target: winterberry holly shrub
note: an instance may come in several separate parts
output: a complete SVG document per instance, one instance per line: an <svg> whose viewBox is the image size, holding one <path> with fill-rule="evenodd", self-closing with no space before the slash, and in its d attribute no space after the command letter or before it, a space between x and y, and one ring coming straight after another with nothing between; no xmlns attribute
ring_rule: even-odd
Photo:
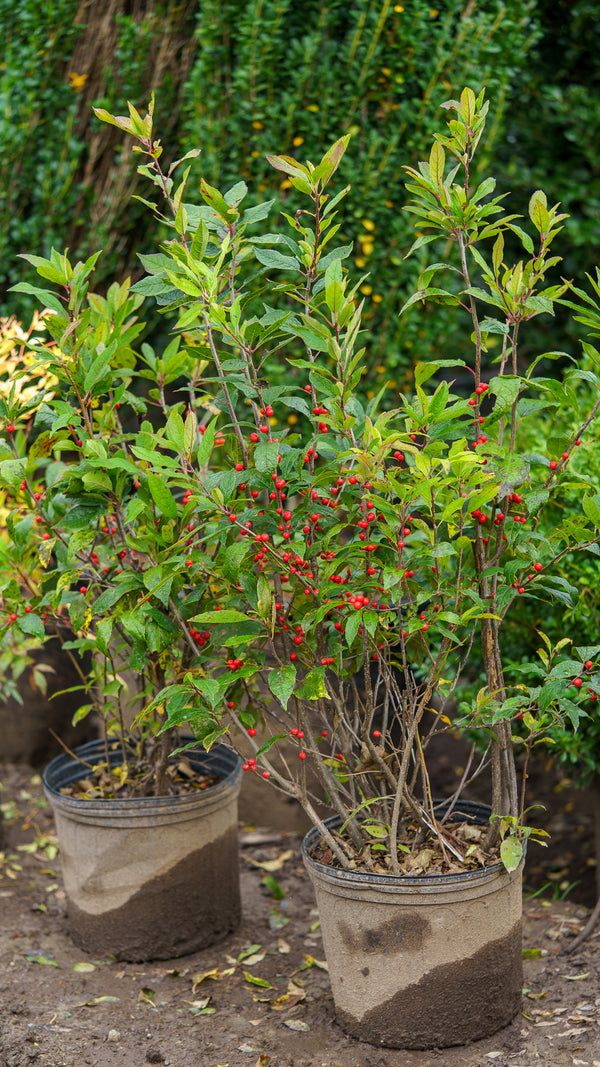
<svg viewBox="0 0 600 1067"><path fill-rule="evenodd" d="M142 258L147 276L131 288L114 286L104 299L87 290L95 259L73 266L64 255L30 260L60 291L39 290L59 352L39 350L63 388L37 412L24 445L7 434L0 479L15 498L10 528L15 547L40 558L45 572L37 588L4 581L7 625L20 626L25 612L68 613L78 647L96 652L95 681L118 725L126 666L138 676L144 705L136 724L163 762L186 724L207 747L222 737L253 752L244 765L302 803L340 864L403 870L405 825L412 821L461 862L478 863L482 853L453 845L434 809L427 765L428 742L449 723L442 709L478 644L486 678L464 722L486 736L492 772L492 819L486 846L503 836L502 855L509 868L519 863L523 807L515 771L510 722L519 717L533 745L547 719L577 723L589 688L600 691L593 671L599 647L574 650L573 661L586 680L571 699L548 656L533 683L504 673L499 637L506 620L528 594L551 597L565 586L556 567L582 546L598 553L600 504L569 466L600 405L599 397L581 414L575 393L538 374L539 359L524 367L518 344L528 319L551 312L569 286L545 282L558 260L550 250L565 218L536 191L528 208L534 239L494 196L494 178L472 185L472 162L486 122L487 102L467 88L449 109L448 131L436 134L429 158L407 172L408 206L418 225L413 251L436 241L456 245L460 269L439 261L426 268L402 313L428 302L448 304L465 325L462 351L416 367L414 394L395 397L391 411L361 404L356 389L366 367L360 327L365 303L345 261L352 250L335 242L344 190L334 192L331 182L349 141L344 136L315 164L277 155L268 158L298 194L297 205L267 234L252 231L272 210L269 202L245 210L243 181L223 193L201 179L202 205L186 201L189 166L175 185L176 162L164 170L151 114L97 115L133 136L152 190L147 205L171 230L173 238ZM175 337L161 360L146 344L135 354L138 306L144 296L154 298L171 320ZM562 490L575 484L582 497L582 513L541 530L540 518ZM555 426L545 451L522 450L523 427L549 413ZM345 828L344 839L324 825L312 793L315 780ZM522 241L524 260L506 264L503 237L509 231ZM271 385L263 369L277 358L286 369L283 378ZM469 396L459 395L451 380L455 373L470 376ZM575 404L578 428L561 439L561 424L569 425ZM490 358L487 340L500 336L499 354Z"/></svg>

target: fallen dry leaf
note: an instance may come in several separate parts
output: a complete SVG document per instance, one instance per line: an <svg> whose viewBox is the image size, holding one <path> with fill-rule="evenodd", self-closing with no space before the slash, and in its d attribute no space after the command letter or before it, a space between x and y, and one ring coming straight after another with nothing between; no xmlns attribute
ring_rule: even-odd
<svg viewBox="0 0 600 1067"><path fill-rule="evenodd" d="M267 861L259 861L247 856L246 859L253 865L270 873L280 870L288 859L295 855L294 850L290 849L281 853L276 859Z"/></svg>
<svg viewBox="0 0 600 1067"><path fill-rule="evenodd" d="M196 987L204 981L208 979L219 981L231 976L231 975L235 973L235 967L231 967L219 972L218 966L212 969L212 970L194 975L192 978L193 987L191 992L195 993Z"/></svg>
<svg viewBox="0 0 600 1067"><path fill-rule="evenodd" d="M260 986L261 988L270 989L274 988L268 981L252 974L248 971L243 971L244 977L247 982L253 985Z"/></svg>

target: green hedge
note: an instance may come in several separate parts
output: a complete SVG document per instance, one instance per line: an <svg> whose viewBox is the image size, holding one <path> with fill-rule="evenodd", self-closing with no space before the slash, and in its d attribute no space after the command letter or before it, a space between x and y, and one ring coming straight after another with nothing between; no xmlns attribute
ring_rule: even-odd
<svg viewBox="0 0 600 1067"><path fill-rule="evenodd" d="M497 117L483 150L481 166L485 166L501 129L512 84L526 77L527 56L537 34L533 5L517 0L479 2L408 0L404 3L330 0L325 4L310 0L300 5L290 0L205 0L201 7L197 30L198 52L184 95L185 146L203 148L197 173L223 188L241 174L252 191L270 191L284 210L297 202L288 182L276 180L264 157L271 151L314 160L343 132L354 134L341 169L342 179L352 186L346 205L343 239L354 242L356 266L370 275L361 289L372 301L365 341L371 356L379 356L380 374L399 379L405 374L417 345L420 358L439 346L439 338L419 315L399 322L398 310L414 279L414 268L402 262L412 240L411 219L401 209L405 199L402 183L402 166L424 156L442 103L467 84L477 89L486 84Z"/></svg>
<svg viewBox="0 0 600 1067"><path fill-rule="evenodd" d="M104 248L103 271L110 278L120 262L123 275L136 268L135 252L146 229L137 223L143 214L121 210L138 186L129 151L122 152L118 132L105 129L92 115L91 104L121 110L129 99L143 108L154 85L160 90L157 110L163 131L176 142L180 95L195 52L193 37L197 0L104 0L94 5L82 0L0 0L0 35L4 42L0 76L0 285L4 292L23 276L24 264L16 258L23 250L48 256L51 247L67 247L81 256L100 246ZM4 296L4 311L29 319L34 305L26 297Z"/></svg>

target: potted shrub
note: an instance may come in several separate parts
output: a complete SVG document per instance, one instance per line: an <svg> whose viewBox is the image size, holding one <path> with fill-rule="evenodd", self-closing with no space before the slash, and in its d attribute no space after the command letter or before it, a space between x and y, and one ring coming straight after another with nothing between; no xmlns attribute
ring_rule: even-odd
<svg viewBox="0 0 600 1067"><path fill-rule="evenodd" d="M183 619L194 607L180 604L181 583L162 576L163 560L179 558L182 507L136 465L131 443L152 449L156 430L146 414L170 386L177 343L158 360L147 345L141 357L132 348L143 327L135 314L143 300L130 292L129 284L113 285L104 297L88 291L89 280L96 258L73 266L66 256L53 253L50 262L31 257L42 278L58 286L58 293L20 286L41 296L45 315L5 356L9 363L0 402L4 426L0 479L6 530L0 547L5 649L23 653L12 661L13 673L34 661L34 646L61 644L71 671L54 685L78 723L91 714L100 724L102 738L73 751L68 748L47 767L43 783L55 813L67 893L70 928L75 941L90 952L140 960L177 955L211 943L237 927L240 915L237 845L237 796L241 779L241 761L227 745L174 756L181 744L178 729L160 732L166 716L159 703L140 729L133 724L136 712L183 670L193 651L181 641ZM136 375L146 381L148 400L133 392Z"/></svg>
<svg viewBox="0 0 600 1067"><path fill-rule="evenodd" d="M416 367L412 392L360 399L366 352L358 346L369 280L349 277L350 246L336 246L336 213L345 191L330 194L329 185L349 141L343 136L316 165L286 156L269 157L295 198L280 230L256 235L253 226L268 217L269 203L244 209L244 182L223 193L200 180L201 206L188 201L189 168L177 187L154 137L152 114L98 115L134 137L145 174L161 199L147 202L172 231L160 252L143 256L146 273L133 292L155 297L174 321L175 337L161 362L145 347L141 374L151 375L157 421L144 423L119 458L135 500L113 520L125 551L126 632L137 633L152 604L178 622L176 668L139 713L142 725L160 714L160 737L187 724L206 748L225 735L246 753L244 768L299 801L315 825L302 848L316 890L338 1019L349 1033L377 1044L417 1048L462 1043L489 1034L510 1021L519 1007L521 983L521 869L524 840L531 835L515 768L510 721L520 717L528 753L549 708L551 721L582 714L583 688L594 688L595 649L574 649L572 696L542 654L543 675L531 688L503 674L500 636L505 619L523 596L567 593L552 568L577 546L597 544L600 508L580 480L582 516L541 535L536 516L569 475L569 459L600 405L598 401L563 441L557 428L546 453L521 453L520 426L543 411L568 424L571 395L519 356L521 325L536 314L549 313L567 286L546 286L545 274L556 262L549 249L563 219L538 191L529 204L536 244L493 195L493 178L473 186L473 161L488 105L468 88L450 106L449 133L437 135L428 161L408 170L411 204L420 224L413 252L440 237L456 256L424 268L417 291L404 307L432 300L454 305L466 321L464 350ZM461 723L483 735L493 783L489 808L461 799L473 763L450 797L438 803L428 769L428 750L434 735L452 725L444 709L477 641L481 645L486 681ZM126 554L139 549L128 528L151 503L172 522L169 546L150 578L137 575ZM102 616L105 576L93 576L100 595L80 621L102 652L110 647ZM529 259L507 267L503 239L509 235L522 243ZM111 471L105 452L95 457L94 471ZM431 283L444 270L451 278L445 289ZM114 399L135 405L113 384ZM182 390L172 401L166 387L175 384ZM82 445L90 430L75 428Z"/></svg>

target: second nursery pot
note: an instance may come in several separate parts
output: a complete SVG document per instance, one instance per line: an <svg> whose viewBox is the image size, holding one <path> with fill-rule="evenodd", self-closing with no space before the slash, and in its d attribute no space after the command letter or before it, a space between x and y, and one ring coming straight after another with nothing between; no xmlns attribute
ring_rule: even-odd
<svg viewBox="0 0 600 1067"><path fill-rule="evenodd" d="M44 789L54 811L68 905L68 915L71 937L81 948L96 955L132 961L169 958L196 951L222 939L238 926L241 914L238 865L237 802L241 779L241 761L226 745L214 745L208 753L201 749L187 752L188 761L201 774L217 775L220 781L202 791L176 796L88 800L61 794L60 789L82 778L82 764L67 754L54 758L43 773ZM101 761L105 750L102 742L91 742L75 751L86 763Z"/></svg>
<svg viewBox="0 0 600 1067"><path fill-rule="evenodd" d="M522 981L522 908L521 867L509 875L501 864L459 874L410 876L379 875L337 868L318 862L313 854L320 838L315 828L304 837L303 858L314 886L337 1018L344 1031L357 1039L386 1047L422 1049L458 1045L485 1038L512 1021L520 1006ZM334 828L340 821L333 817L326 824ZM470 808L482 812L482 805L465 805Z"/></svg>

